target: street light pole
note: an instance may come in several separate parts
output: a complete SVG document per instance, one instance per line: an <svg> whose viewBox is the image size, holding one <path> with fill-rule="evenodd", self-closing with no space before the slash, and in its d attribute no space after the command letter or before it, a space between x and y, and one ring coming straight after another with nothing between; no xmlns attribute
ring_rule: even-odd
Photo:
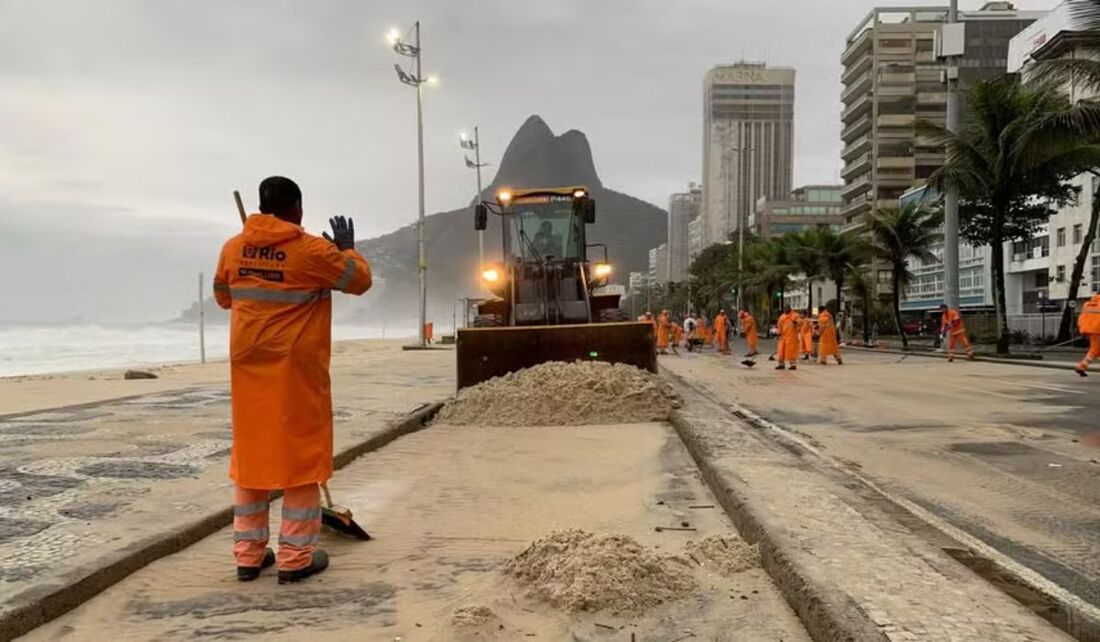
<svg viewBox="0 0 1100 642"><path fill-rule="evenodd" d="M743 262L744 240L744 230L746 219L746 212L742 210L738 215L738 273L736 306L738 311L742 310L743 292ZM749 147L733 147L730 151L737 151L739 155L738 174L742 178L744 163L744 159L747 152L755 151L755 148ZM750 202L754 201L750 195ZM739 184L742 189L744 186Z"/></svg>
<svg viewBox="0 0 1100 642"><path fill-rule="evenodd" d="M953 181L948 181L944 198L944 253L943 258L945 282L944 302L950 309L957 309L959 305L959 231L958 188ZM953 133L958 132L960 119L959 108L957 59L953 56L947 59L946 129ZM947 22L952 25L958 21L957 0L950 0Z"/></svg>
<svg viewBox="0 0 1100 642"><path fill-rule="evenodd" d="M474 137L472 141L464 134L460 134L460 146L464 149L475 151L475 158L472 163L467 155L465 158L466 166L476 170L477 194L475 201L475 205L480 203L482 188L482 183L481 168L488 165L488 163L482 163L480 159L480 150L479 127L475 125L474 130ZM478 269L483 269L484 263L484 230L478 230L478 237L479 256Z"/></svg>
<svg viewBox="0 0 1100 642"><path fill-rule="evenodd" d="M420 33L420 22L416 21L413 27L413 44L402 42L400 31L392 30L389 35L390 44L396 53L414 59L414 73L410 75L403 70L400 65L394 65L400 82L414 87L416 91L418 175L418 212L417 235L419 289L419 347L426 347L426 274L427 270L425 246L425 196L422 97L422 85L426 82L432 82L434 78L425 78L422 74L422 63Z"/></svg>

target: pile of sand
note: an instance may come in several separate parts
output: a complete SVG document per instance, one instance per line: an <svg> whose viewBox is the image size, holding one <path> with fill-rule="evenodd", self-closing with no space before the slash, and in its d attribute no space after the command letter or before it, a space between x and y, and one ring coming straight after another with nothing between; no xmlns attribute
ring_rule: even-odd
<svg viewBox="0 0 1100 642"><path fill-rule="evenodd" d="M492 624L494 628L502 622L499 617L489 608L483 605L473 605L456 609L452 615L451 622L452 626L462 628L485 627Z"/></svg>
<svg viewBox="0 0 1100 642"><path fill-rule="evenodd" d="M686 552L693 561L706 568L727 576L742 572L758 566L760 562L759 550L757 545L750 545L739 538L716 535L712 535L701 540L688 542L685 547Z"/></svg>
<svg viewBox="0 0 1100 642"><path fill-rule="evenodd" d="M548 362L492 379L462 390L445 404L436 417L436 423L455 425L518 426L550 426L630 423L667 420L671 410L679 405L678 398L669 385L650 373L628 365L589 361L572 363Z"/></svg>
<svg viewBox="0 0 1100 642"><path fill-rule="evenodd" d="M514 577L527 587L530 598L546 602L557 608L572 612L609 610L618 613L641 613L667 602L680 598L694 591L697 585L688 567L672 558L662 558L629 537L618 535L600 536L578 529L552 532L536 541L505 565L504 572Z"/></svg>

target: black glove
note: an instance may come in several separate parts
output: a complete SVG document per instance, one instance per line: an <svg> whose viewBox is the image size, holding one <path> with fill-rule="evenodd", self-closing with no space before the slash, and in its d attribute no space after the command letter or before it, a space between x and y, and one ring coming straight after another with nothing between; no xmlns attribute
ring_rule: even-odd
<svg viewBox="0 0 1100 642"><path fill-rule="evenodd" d="M336 245L337 248L342 251L355 248L354 234L354 226L353 219L342 216L337 216L329 219L330 225L334 234L331 237L327 232L323 233L323 237Z"/></svg>

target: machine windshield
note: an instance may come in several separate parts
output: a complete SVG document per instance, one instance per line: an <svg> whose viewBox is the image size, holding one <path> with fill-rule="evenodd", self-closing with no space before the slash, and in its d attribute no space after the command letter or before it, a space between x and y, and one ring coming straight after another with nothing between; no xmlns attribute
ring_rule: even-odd
<svg viewBox="0 0 1100 642"><path fill-rule="evenodd" d="M513 208L511 220L512 248L524 261L546 259L579 258L581 254L581 236L578 228L579 218L573 212L573 199L568 196L542 196L528 199L518 199Z"/></svg>

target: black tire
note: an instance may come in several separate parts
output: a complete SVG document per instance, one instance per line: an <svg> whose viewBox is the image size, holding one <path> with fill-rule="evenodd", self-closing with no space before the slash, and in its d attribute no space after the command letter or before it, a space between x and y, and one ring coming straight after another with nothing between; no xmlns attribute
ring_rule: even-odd
<svg viewBox="0 0 1100 642"><path fill-rule="evenodd" d="M599 311L597 317L599 322L607 323L618 322L628 322L628 315L622 309L616 308L607 308Z"/></svg>
<svg viewBox="0 0 1100 642"><path fill-rule="evenodd" d="M502 316L498 314L478 314L474 319L472 324L474 328L481 328L500 327L504 326L504 322Z"/></svg>

